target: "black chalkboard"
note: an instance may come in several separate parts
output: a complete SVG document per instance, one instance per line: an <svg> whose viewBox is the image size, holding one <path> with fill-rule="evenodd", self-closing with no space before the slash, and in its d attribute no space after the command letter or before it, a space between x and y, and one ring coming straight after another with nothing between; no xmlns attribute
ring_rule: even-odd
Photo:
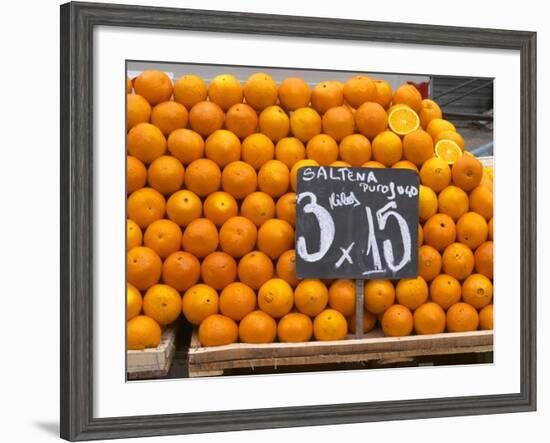
<svg viewBox="0 0 550 443"><path fill-rule="evenodd" d="M347 278L354 279L405 278L418 276L418 199L419 181L417 173L411 170L387 168L383 169L334 167L305 167L298 170L296 230L296 273L299 278Z"/></svg>

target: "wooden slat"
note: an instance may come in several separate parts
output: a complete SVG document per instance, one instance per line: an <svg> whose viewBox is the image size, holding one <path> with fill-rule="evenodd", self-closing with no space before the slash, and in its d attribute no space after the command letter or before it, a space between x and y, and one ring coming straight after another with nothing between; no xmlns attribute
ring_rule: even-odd
<svg viewBox="0 0 550 443"><path fill-rule="evenodd" d="M389 353L401 351L424 352L427 356L439 349L444 353L453 353L448 351L458 348L472 348L482 346L493 346L493 331L478 331L463 333L448 333L433 335L398 337L382 337L378 329L361 339L352 338L340 341L293 343L248 344L240 343L210 348L196 347L189 349L189 364L221 362L240 360L265 359L276 359L325 355L337 357L342 355L357 354Z"/></svg>
<svg viewBox="0 0 550 443"><path fill-rule="evenodd" d="M169 372L175 353L176 326L169 326L163 333L160 344L156 348L152 348L141 350L127 350L127 373L129 379L151 378L164 376Z"/></svg>

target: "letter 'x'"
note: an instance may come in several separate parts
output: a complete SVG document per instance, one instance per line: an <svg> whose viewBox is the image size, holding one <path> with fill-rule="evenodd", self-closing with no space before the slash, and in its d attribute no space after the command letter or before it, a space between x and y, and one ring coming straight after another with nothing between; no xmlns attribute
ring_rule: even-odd
<svg viewBox="0 0 550 443"><path fill-rule="evenodd" d="M340 249L342 253L341 257L338 260L335 265L335 268L338 269L343 263L346 259L350 264L353 264L353 260L349 254L355 243L356 242L353 242L345 249L341 247L338 249Z"/></svg>

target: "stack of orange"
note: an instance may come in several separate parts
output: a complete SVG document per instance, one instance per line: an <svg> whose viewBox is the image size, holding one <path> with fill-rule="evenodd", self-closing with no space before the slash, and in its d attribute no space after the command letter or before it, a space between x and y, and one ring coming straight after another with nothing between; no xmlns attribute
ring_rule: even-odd
<svg viewBox="0 0 550 443"><path fill-rule="evenodd" d="M493 214L492 170L485 170L476 158L464 151L464 141L450 122L443 119L437 103L423 99L413 85L402 85L394 91L387 82L357 75L346 82L324 81L311 88L302 78L287 78L278 85L267 73L253 74L243 85L229 73L214 77L208 86L199 76L185 75L174 82L161 71L144 71L128 85L127 137L128 349L141 349L159 345L162 327L176 321L182 312L187 321L199 327L200 342L207 347L240 341L245 343L294 342L317 340L341 340L355 327L355 282L348 280L297 279L295 273L294 229L296 213L296 170L311 165L408 168L417 171L420 178L419 277L397 281L371 280L365 284L364 330L369 331L380 320L384 334L391 336L465 331L492 328Z"/></svg>

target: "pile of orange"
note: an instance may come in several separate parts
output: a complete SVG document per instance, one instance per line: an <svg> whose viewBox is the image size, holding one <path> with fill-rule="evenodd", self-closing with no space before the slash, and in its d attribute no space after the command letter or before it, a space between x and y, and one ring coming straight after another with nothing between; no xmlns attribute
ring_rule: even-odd
<svg viewBox="0 0 550 443"><path fill-rule="evenodd" d="M298 168L309 165L410 168L419 174L419 277L397 281L371 280L365 283L364 330L369 331L379 322L385 335L395 336L492 329L493 225L493 173L464 149L464 142L452 123L444 119L437 103L423 98L414 86L406 84L393 91L388 82L357 75L346 82L324 81L311 88L302 78L287 78L278 84L266 73L256 73L243 83L229 73L217 76L208 83L196 75L185 75L174 82L162 71L144 71L128 84L127 113L127 199L128 349L141 349L158 345L163 327L176 321L182 313L187 322L197 326L201 343L207 347L239 342L251 343L288 342L343 339L355 329L355 282L347 280L296 279L295 271L296 176Z"/></svg>

